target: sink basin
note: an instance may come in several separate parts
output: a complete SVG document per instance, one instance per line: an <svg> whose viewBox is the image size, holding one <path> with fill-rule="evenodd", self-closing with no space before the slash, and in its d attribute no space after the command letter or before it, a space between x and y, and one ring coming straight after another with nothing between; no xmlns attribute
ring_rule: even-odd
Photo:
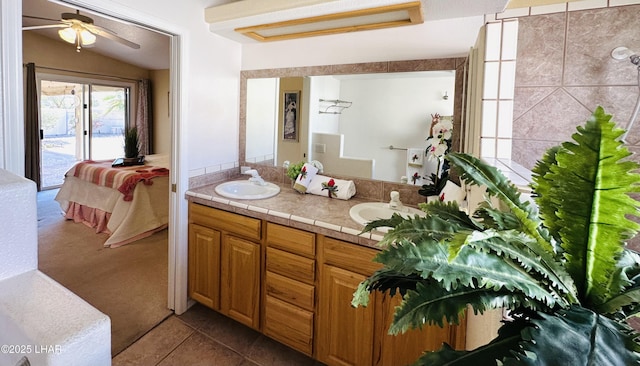
<svg viewBox="0 0 640 366"><path fill-rule="evenodd" d="M390 208L388 203L382 202L368 202L364 203L361 203L354 206L350 209L349 213L352 219L360 224L365 225L372 221L380 219L389 219L395 213L396 213L406 218L418 215L422 217L426 216L425 212L411 207L404 206L399 209ZM375 230L385 232L390 229L386 227L380 227Z"/></svg>
<svg viewBox="0 0 640 366"><path fill-rule="evenodd" d="M276 195L280 192L280 187L274 183L265 182L265 185L259 185L247 180L239 180L237 181L231 181L219 184L215 188L215 192L220 195L227 198L252 200L253 199L263 199L272 197Z"/></svg>

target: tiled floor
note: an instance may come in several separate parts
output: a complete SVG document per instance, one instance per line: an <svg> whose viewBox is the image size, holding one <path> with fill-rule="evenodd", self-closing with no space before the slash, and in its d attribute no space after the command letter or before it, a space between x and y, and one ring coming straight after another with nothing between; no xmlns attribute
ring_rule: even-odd
<svg viewBox="0 0 640 366"><path fill-rule="evenodd" d="M204 365L229 366L321 366L322 364L267 337L253 330L201 305L197 304L180 316L171 316L113 359L113 366L132 365Z"/></svg>

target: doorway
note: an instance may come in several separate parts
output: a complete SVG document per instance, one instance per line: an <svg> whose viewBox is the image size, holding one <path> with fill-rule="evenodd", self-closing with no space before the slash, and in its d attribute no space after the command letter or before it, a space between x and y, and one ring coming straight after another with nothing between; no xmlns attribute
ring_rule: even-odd
<svg viewBox="0 0 640 366"><path fill-rule="evenodd" d="M41 184L43 190L57 188L63 184L65 173L77 162L83 160L106 160L121 156L123 143L122 136L125 127L129 124L131 112L130 94L133 86L125 83L113 84L97 83L91 80L78 78L73 79L45 75L39 77L40 127Z"/></svg>

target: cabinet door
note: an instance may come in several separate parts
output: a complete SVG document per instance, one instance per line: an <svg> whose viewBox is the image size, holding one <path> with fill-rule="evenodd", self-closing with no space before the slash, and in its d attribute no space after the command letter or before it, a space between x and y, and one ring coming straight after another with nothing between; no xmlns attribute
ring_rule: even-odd
<svg viewBox="0 0 640 366"><path fill-rule="evenodd" d="M221 312L242 323L255 329L259 329L260 259L260 245L252 242L229 235L224 235L222 244L221 275Z"/></svg>
<svg viewBox="0 0 640 366"><path fill-rule="evenodd" d="M351 304L353 294L360 282L364 280L366 276L343 269L329 265L323 265L321 273L321 279L319 299L318 326L318 359L329 366L340 365L349 365L366 366L372 364L372 354L374 335L374 306L353 308Z"/></svg>
<svg viewBox="0 0 640 366"><path fill-rule="evenodd" d="M376 334L377 338L376 342L380 346L375 348L374 363L377 366L399 366L412 364L421 356L424 351L434 351L440 349L444 341L456 349L460 346L456 340L456 333L457 327L446 324L442 327L435 325L424 325L422 329L412 329L402 334L392 335L388 334L388 330L391 324L396 306L400 304L401 297L398 293L393 298L387 293L377 295L376 304Z"/></svg>
<svg viewBox="0 0 640 366"><path fill-rule="evenodd" d="M195 224L189 224L188 273L189 273L188 284L189 296L196 301L210 308L219 310L220 281L220 254L221 232Z"/></svg>
<svg viewBox="0 0 640 366"><path fill-rule="evenodd" d="M313 327L313 313L268 295L265 297L264 330L264 334L277 340L282 343L308 355L312 355Z"/></svg>

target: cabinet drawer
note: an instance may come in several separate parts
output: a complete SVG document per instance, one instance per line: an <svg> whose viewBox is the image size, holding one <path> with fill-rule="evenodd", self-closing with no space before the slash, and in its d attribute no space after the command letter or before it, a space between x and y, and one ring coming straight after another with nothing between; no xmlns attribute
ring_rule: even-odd
<svg viewBox="0 0 640 366"><path fill-rule="evenodd" d="M382 268L382 264L372 261L379 251L374 249L365 247L331 238L325 237L323 245L324 262L362 274L366 275L370 275L377 270Z"/></svg>
<svg viewBox="0 0 640 366"><path fill-rule="evenodd" d="M314 311L315 295L315 287L311 285L305 284L290 278L285 277L272 272L266 271L265 282L266 295L268 295L298 306L310 311Z"/></svg>
<svg viewBox="0 0 640 366"><path fill-rule="evenodd" d="M216 209L198 204L190 203L190 210L189 215L191 222L205 226L222 230L242 236L249 239L260 240L261 236L261 220L248 217Z"/></svg>
<svg viewBox="0 0 640 366"><path fill-rule="evenodd" d="M315 234L308 232L272 223L267 223L267 245L273 247L285 250L294 253L310 257L315 257Z"/></svg>
<svg viewBox="0 0 640 366"><path fill-rule="evenodd" d="M308 355L312 355L314 314L310 312L284 302L267 295L266 299L264 332L267 336L271 337L283 343Z"/></svg>
<svg viewBox="0 0 640 366"><path fill-rule="evenodd" d="M301 281L311 284L313 284L315 277L315 260L303 257L280 250L273 248L267 248L266 253L266 270L273 272Z"/></svg>

